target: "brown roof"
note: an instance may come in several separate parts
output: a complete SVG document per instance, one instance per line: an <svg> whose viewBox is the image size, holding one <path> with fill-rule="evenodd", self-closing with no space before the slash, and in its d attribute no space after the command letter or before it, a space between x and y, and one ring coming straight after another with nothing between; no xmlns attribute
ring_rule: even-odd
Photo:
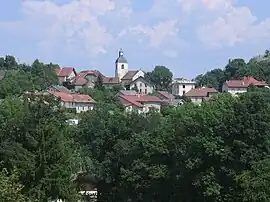
<svg viewBox="0 0 270 202"><path fill-rule="evenodd" d="M81 73L79 73L72 82L72 85L78 86L82 86L84 85L89 81L84 77L86 76Z"/></svg>
<svg viewBox="0 0 270 202"><path fill-rule="evenodd" d="M119 80L118 77L103 77L103 84L119 84Z"/></svg>
<svg viewBox="0 0 270 202"><path fill-rule="evenodd" d="M127 101L128 102L132 105L134 105L138 107L143 107L143 103L146 102L153 102L162 103L163 101L157 97L155 96L145 95L141 95L137 94L139 95L119 95L119 97ZM123 105L127 106L129 105L125 104Z"/></svg>
<svg viewBox="0 0 270 202"><path fill-rule="evenodd" d="M208 97L208 94L211 93L218 93L218 91L214 88L203 87L201 88L196 88L189 91L184 95L187 97Z"/></svg>
<svg viewBox="0 0 270 202"><path fill-rule="evenodd" d="M228 87L235 88L233 87L240 88L246 88L251 85L258 86L266 86L267 84L263 81L259 81L252 77L244 77L243 79L239 80L230 80L225 82L224 84L228 86Z"/></svg>
<svg viewBox="0 0 270 202"><path fill-rule="evenodd" d="M68 93L62 92L48 91L48 92L56 97L57 97L61 99L61 101L65 102L69 102L84 103L95 103L95 101L88 95L84 94Z"/></svg>
<svg viewBox="0 0 270 202"><path fill-rule="evenodd" d="M138 74L139 70L131 70L129 71L123 76L122 80L131 80L136 74L137 72Z"/></svg>
<svg viewBox="0 0 270 202"><path fill-rule="evenodd" d="M174 99L175 98L174 95L173 95L170 93L166 91L156 91L164 97L168 99Z"/></svg>
<svg viewBox="0 0 270 202"><path fill-rule="evenodd" d="M57 70L56 69L57 76L60 77L67 77L74 71L76 73L75 69L71 67L64 67L59 70L61 71Z"/></svg>

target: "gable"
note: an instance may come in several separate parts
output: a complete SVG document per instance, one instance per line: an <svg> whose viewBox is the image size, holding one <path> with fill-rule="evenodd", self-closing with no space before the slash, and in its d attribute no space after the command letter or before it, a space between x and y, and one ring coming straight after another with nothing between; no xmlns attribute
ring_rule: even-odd
<svg viewBox="0 0 270 202"><path fill-rule="evenodd" d="M154 85L146 80L146 79L143 78L145 77L139 77L133 81L132 81L127 85L132 85L136 83L136 85L138 81L139 82L149 85L148 86L154 87Z"/></svg>

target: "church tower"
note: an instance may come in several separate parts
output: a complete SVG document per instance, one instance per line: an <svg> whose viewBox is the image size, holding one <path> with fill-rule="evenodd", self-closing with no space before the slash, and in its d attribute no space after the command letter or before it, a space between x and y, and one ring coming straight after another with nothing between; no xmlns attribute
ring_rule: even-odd
<svg viewBox="0 0 270 202"><path fill-rule="evenodd" d="M126 59L124 58L122 49L120 49L118 58L116 59L115 66L115 77L119 78L120 82L121 80L128 72L128 63Z"/></svg>

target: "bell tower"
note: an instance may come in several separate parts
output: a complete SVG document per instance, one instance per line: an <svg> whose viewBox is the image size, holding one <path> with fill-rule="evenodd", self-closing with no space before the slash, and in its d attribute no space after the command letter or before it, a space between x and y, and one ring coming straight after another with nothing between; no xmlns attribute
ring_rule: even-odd
<svg viewBox="0 0 270 202"><path fill-rule="evenodd" d="M119 78L120 82L122 78L127 74L128 70L128 63L126 59L124 58L124 54L122 49L120 49L119 52L118 58L116 59L115 66L115 77Z"/></svg>

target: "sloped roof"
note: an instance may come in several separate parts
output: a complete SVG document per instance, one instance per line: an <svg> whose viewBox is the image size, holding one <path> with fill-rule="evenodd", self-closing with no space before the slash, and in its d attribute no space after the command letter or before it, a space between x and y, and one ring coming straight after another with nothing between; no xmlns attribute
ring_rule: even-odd
<svg viewBox="0 0 270 202"><path fill-rule="evenodd" d="M119 84L119 80L118 77L103 77L103 84Z"/></svg>
<svg viewBox="0 0 270 202"><path fill-rule="evenodd" d="M76 72L74 68L72 67L64 67L59 70L61 71L57 70L56 69L57 72L57 76L60 77L67 77L74 71L76 75Z"/></svg>
<svg viewBox="0 0 270 202"><path fill-rule="evenodd" d="M192 89L185 94L186 97L207 97L208 95L208 93L218 93L218 92L215 88L201 87L203 88L198 88Z"/></svg>
<svg viewBox="0 0 270 202"><path fill-rule="evenodd" d="M84 103L95 103L95 99L94 101L89 95L83 94L70 93L58 92L52 91L48 91L48 92L56 97L60 98L62 100L60 101L67 102Z"/></svg>
<svg viewBox="0 0 270 202"><path fill-rule="evenodd" d="M163 96L168 99L174 99L175 98L174 95L173 95L170 93L166 91L156 91Z"/></svg>
<svg viewBox="0 0 270 202"><path fill-rule="evenodd" d="M126 84L129 85L130 85L134 83L139 80L143 81L143 82L148 84L150 86L154 86L151 82L147 81L144 77L141 76L139 77L133 81L132 80Z"/></svg>
<svg viewBox="0 0 270 202"><path fill-rule="evenodd" d="M85 75L81 73L79 73L72 82L72 85L79 86L85 85L88 81L85 77Z"/></svg>
<svg viewBox="0 0 270 202"><path fill-rule="evenodd" d="M143 103L147 102L151 102L162 103L163 101L157 97L156 96L144 95L140 95L136 94L138 95L119 95L119 97L125 100L131 104L141 108L142 106L143 108Z"/></svg>
<svg viewBox="0 0 270 202"><path fill-rule="evenodd" d="M246 88L251 85L258 86L266 86L267 84L263 81L259 81L257 80L253 77L244 77L243 79L239 80L230 80L225 82L224 84L228 86L229 87L234 88L232 87L242 88Z"/></svg>
<svg viewBox="0 0 270 202"><path fill-rule="evenodd" d="M121 80L130 80L140 71L138 70L131 70L129 71L125 74Z"/></svg>

